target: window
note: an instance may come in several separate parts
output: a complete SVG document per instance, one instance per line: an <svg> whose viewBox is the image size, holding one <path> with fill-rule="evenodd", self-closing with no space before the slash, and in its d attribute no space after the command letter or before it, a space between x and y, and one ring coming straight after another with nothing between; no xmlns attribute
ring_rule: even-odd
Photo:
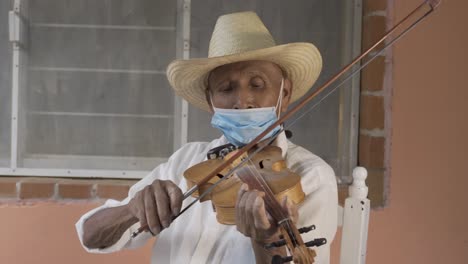
<svg viewBox="0 0 468 264"><path fill-rule="evenodd" d="M174 132L180 121L175 108L180 105L170 89L165 76L165 68L170 61L178 56L176 2L171 0L161 1L82 1L68 0L26 1L15 0L14 5L21 8L10 15L10 28L28 33L14 41L13 61L18 58L18 66L10 76L20 75L17 84L2 83L2 92L12 89L18 93L17 108L13 107L13 115L18 114L17 130L14 118L11 141L11 172L29 175L78 176L110 176L141 177L144 173L165 160L182 142L180 135ZM2 44L3 52L11 50L10 45ZM11 64L2 65L2 69L11 68Z"/></svg>
<svg viewBox="0 0 468 264"><path fill-rule="evenodd" d="M360 1L237 1L105 0L50 0L38 1L17 0L2 2L0 18L7 21L7 10L14 10L9 16L10 33L19 31L17 38L11 36L8 42L8 25L0 24L0 57L9 59L0 61L0 95L7 100L2 104L0 136L0 173L4 175L119 177L139 178L165 160L186 141L210 140L221 135L210 124L210 115L191 107L173 95L165 76L165 69L169 62L176 58L206 57L210 36L217 17L222 14L248 10L256 11L270 30L278 43L306 41L314 43L321 51L324 61L323 71L316 87L334 74L360 50ZM307 148L325 159L345 181L356 161L358 84L353 82L334 93L315 109L291 127L294 142Z"/></svg>

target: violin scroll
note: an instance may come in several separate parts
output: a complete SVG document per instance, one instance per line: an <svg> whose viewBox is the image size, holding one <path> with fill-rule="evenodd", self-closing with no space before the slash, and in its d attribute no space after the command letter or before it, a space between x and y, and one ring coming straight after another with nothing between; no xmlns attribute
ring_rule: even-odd
<svg viewBox="0 0 468 264"><path fill-rule="evenodd" d="M310 264L314 263L314 259L316 255L315 251L311 250L304 246L300 246L295 248L294 251L291 256L281 257L283 256L277 255L273 256L271 264L278 264L285 263L293 261L294 263L301 264Z"/></svg>
<svg viewBox="0 0 468 264"><path fill-rule="evenodd" d="M294 249L293 257L291 256L283 257L279 255L275 255L272 260L272 263L283 263L287 262L294 261L294 263L309 264L314 262L315 252L307 248L312 247L318 247L327 243L327 240L324 238L318 238L307 242L302 246L300 246ZM287 243L282 234L279 240L265 245L264 248L266 249L270 249L274 247L281 247L287 245ZM300 234L306 233L312 230L315 230L315 225L306 227L300 228L298 230Z"/></svg>

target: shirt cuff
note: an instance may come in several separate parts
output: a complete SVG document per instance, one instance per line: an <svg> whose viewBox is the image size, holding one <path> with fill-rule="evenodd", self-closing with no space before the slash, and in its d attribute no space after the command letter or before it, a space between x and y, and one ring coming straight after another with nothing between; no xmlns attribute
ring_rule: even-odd
<svg viewBox="0 0 468 264"><path fill-rule="evenodd" d="M92 253L109 253L118 251L124 248L135 248L140 246L144 244L152 236L148 232L142 233L135 238L131 238L132 233L138 230L140 223L138 222L133 225L124 232L121 237L116 243L111 246L104 248L97 249L91 248L86 247L83 243L83 226L85 221L93 215L98 212L105 209L120 206L128 203L128 198L121 202L114 200L110 199L105 202L105 204L90 211L83 215L78 221L75 225L78 236L81 244L86 251Z"/></svg>

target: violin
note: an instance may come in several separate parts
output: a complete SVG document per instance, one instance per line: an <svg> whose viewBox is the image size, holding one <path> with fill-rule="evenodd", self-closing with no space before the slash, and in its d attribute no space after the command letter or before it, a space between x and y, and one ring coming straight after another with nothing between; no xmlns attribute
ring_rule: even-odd
<svg viewBox="0 0 468 264"><path fill-rule="evenodd" d="M287 168L286 162L282 157L282 152L280 148L275 146L268 146L251 158L251 163L254 168L249 169L259 171L264 177L266 183L271 189L274 196L278 201L282 201L286 197L296 205L298 205L304 200L305 196L300 183L301 177L297 174ZM236 172L218 185L206 196L200 199L200 203L211 199L219 223L224 224L231 225L235 224L235 206L239 189L244 181L238 176ZM231 166L218 173L217 177L211 179L203 185L199 185L199 183L207 171L211 171L220 165L227 158L233 155L232 151L224 157L226 158L210 159L200 163L186 170L184 174L188 187L198 186L197 191L192 194L193 197L198 198L200 193L203 193L220 179L224 177L232 167L238 165L242 159L246 159L247 155L245 154L231 164Z"/></svg>
<svg viewBox="0 0 468 264"><path fill-rule="evenodd" d="M193 196L198 198L180 212L180 216L196 202L211 199L217 212L217 221L233 224L233 207L235 203L237 191L242 181L248 184L251 189L256 189L265 193L264 199L266 208L277 224L282 234L279 241L266 245L265 248L284 246L288 246L290 257L274 256L272 262L279 263L294 261L294 263L307 264L313 263L315 252L307 247L323 245L326 239L315 239L305 243L302 239L300 234L314 228L313 226L304 228L297 228L277 200L282 195L290 196L295 203L300 203L302 187L296 186L295 177L284 165L284 161L279 160L277 154L272 154L275 150L266 150L262 156L255 158L265 147L258 148L257 144L271 131L282 124L311 101L373 51L376 52L356 70L346 77L344 81L331 89L331 93L366 66L381 53L436 10L441 0L426 0L395 25L382 37L378 41L347 65L339 72L312 93L306 96L286 112L274 123L257 136L253 141L240 149L235 151L222 160L207 161L191 168L184 173L190 188L184 195L184 199ZM143 225L131 236L135 236L149 227ZM397 35L382 47L380 44L384 43L390 35L395 33ZM292 185L284 184L284 177ZM262 174L273 176L263 178ZM243 165L249 161L251 164ZM376 50L378 46L381 50ZM235 176L230 176L235 172Z"/></svg>
<svg viewBox="0 0 468 264"><path fill-rule="evenodd" d="M315 251L307 247L314 246L320 246L326 243L326 239L320 238L305 243L299 234L313 230L315 226L297 229L287 213L280 203L286 197L298 206L305 198L300 181L302 177L287 168L286 162L282 157L282 150L278 147L268 145L251 158L245 153L235 160L230 166L219 172L218 179L213 178L203 184L199 183L207 172L212 170L235 154L236 150L220 158L210 159L193 166L183 173L189 187L198 186L197 191L191 194L194 198L199 198L200 203L211 199L219 224L235 225L235 207L240 186L245 182L251 189L255 189L265 193L264 199L266 208L273 220L277 224L281 234L280 241L265 245L266 248L279 247L286 245L291 253L290 257L285 257L277 255L273 257L273 263L280 263L292 261L303 264L314 263ZM225 178L229 171L235 166L242 166L219 184L215 185L219 178ZM200 193L206 193L209 188L213 188L208 194L200 199ZM250 161L243 166L242 161Z"/></svg>

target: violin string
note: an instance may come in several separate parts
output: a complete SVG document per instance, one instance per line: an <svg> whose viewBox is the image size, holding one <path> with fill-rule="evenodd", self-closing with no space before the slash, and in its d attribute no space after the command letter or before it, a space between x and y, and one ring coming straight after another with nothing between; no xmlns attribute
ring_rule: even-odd
<svg viewBox="0 0 468 264"><path fill-rule="evenodd" d="M254 165L252 160L248 160L251 164L250 166L246 166L247 168L251 173L251 174L258 183L262 190L268 198L268 200L272 202L277 201L274 199L276 199L274 194L266 181L259 171L257 167ZM284 219L288 217L281 208L282 207L278 207L278 203L274 204L270 203L270 208L268 209L274 210L275 217L273 218L278 218L280 219L275 219L275 221L279 221Z"/></svg>
<svg viewBox="0 0 468 264"><path fill-rule="evenodd" d="M270 200L270 205L268 209L272 210L274 215L275 220L277 224L283 227L286 231L293 245L293 247L297 247L299 244L294 232L292 231L291 220L289 217L288 213L285 212L281 204L277 201L275 196L268 184L255 165L254 165L252 160L248 160L251 165L245 166L251 173L251 174L261 187L264 191L266 196L270 196L267 198L269 202ZM272 214L272 212L269 213Z"/></svg>
<svg viewBox="0 0 468 264"><path fill-rule="evenodd" d="M254 166L253 161L249 160L252 165L251 166L247 166L256 180L261 183L263 189L268 192L270 196L269 200L274 202L275 206L270 206L269 210L270 209L274 210L279 219L275 219L279 225L283 226L288 234L294 247L298 246L299 242L293 231L291 224L292 220L289 214L283 209L281 204L277 201L274 194L265 179L261 174L256 166Z"/></svg>
<svg viewBox="0 0 468 264"><path fill-rule="evenodd" d="M292 242L294 246L295 247L299 245L299 243L295 235L291 230L292 230L291 225L291 221L289 218L285 223L285 224L288 228L285 230L287 231Z"/></svg>

